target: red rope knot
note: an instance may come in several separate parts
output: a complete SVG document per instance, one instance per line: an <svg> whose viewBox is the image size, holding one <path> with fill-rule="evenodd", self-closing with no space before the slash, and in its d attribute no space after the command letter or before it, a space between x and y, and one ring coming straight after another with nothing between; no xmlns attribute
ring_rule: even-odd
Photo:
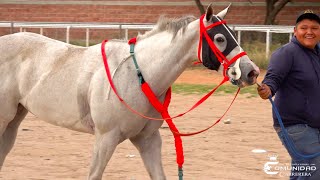
<svg viewBox="0 0 320 180"><path fill-rule="evenodd" d="M128 42L129 45L134 44L136 44L137 39L135 38L137 37L130 39Z"/></svg>

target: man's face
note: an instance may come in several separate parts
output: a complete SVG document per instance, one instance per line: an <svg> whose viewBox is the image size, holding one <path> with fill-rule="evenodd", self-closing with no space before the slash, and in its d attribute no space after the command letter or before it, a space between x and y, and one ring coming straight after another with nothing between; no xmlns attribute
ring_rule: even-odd
<svg viewBox="0 0 320 180"><path fill-rule="evenodd" d="M312 49L314 49L317 43L320 42L320 25L317 21L308 19L304 19L298 23L294 29L294 34L299 42L305 47Z"/></svg>

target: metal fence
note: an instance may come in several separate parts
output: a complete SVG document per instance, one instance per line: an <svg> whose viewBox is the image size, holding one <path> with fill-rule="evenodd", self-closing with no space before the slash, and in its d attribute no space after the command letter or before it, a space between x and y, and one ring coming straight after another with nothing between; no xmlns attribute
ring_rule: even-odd
<svg viewBox="0 0 320 180"><path fill-rule="evenodd" d="M43 34L43 30L51 28L58 29L65 29L65 42L68 43L70 42L70 29L86 29L86 46L89 46L90 38L90 30L97 29L108 29L119 30L119 32L124 31L124 35L123 39L128 40L128 35L130 30L151 30L154 26L154 24L119 24L121 23L113 24L107 23L103 24L97 23L63 23L41 22L0 22L0 28L10 28L12 34L15 28L19 28L21 32L26 31L26 28L39 29L39 34ZM227 25L237 33L238 42L241 43L241 33L247 31L262 32L266 33L266 49L265 51L266 57L267 59L270 53L271 33L287 33L289 37L289 41L291 39L294 27L294 26L265 25L234 25Z"/></svg>

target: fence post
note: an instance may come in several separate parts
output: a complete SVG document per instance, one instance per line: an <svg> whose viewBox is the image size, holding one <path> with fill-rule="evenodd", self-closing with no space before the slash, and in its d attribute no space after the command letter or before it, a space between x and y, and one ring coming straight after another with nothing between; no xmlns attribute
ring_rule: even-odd
<svg viewBox="0 0 320 180"><path fill-rule="evenodd" d="M70 43L69 42L70 38L69 40L70 32L70 26L67 26L66 31L66 43Z"/></svg>
<svg viewBox="0 0 320 180"><path fill-rule="evenodd" d="M238 37L237 38L238 43L240 46L241 42L241 31L238 31L237 34Z"/></svg>
<svg viewBox="0 0 320 180"><path fill-rule="evenodd" d="M14 32L14 22L10 22L10 27L11 25L10 29L10 33L13 34Z"/></svg>
<svg viewBox="0 0 320 180"><path fill-rule="evenodd" d="M266 59L268 59L270 51L270 30L267 30L266 33Z"/></svg>
<svg viewBox="0 0 320 180"><path fill-rule="evenodd" d="M90 46L89 45L89 28L86 28L86 47Z"/></svg>
<svg viewBox="0 0 320 180"><path fill-rule="evenodd" d="M128 41L128 29L126 27L125 32L125 40Z"/></svg>
<svg viewBox="0 0 320 180"><path fill-rule="evenodd" d="M291 42L292 37L292 33L289 33L289 42Z"/></svg>
<svg viewBox="0 0 320 180"><path fill-rule="evenodd" d="M122 25L120 23L119 28L119 39L122 39Z"/></svg>

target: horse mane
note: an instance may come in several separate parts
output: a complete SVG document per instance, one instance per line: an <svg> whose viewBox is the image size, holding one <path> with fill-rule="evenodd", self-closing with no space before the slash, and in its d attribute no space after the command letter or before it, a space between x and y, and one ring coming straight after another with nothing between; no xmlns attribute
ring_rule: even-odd
<svg viewBox="0 0 320 180"><path fill-rule="evenodd" d="M173 35L172 39L174 39L181 28L183 33L187 25L196 19L195 17L190 15L179 18L169 18L162 15L157 22L157 23L153 29L141 35L140 33L137 38L141 40L159 33L165 31L171 32Z"/></svg>

